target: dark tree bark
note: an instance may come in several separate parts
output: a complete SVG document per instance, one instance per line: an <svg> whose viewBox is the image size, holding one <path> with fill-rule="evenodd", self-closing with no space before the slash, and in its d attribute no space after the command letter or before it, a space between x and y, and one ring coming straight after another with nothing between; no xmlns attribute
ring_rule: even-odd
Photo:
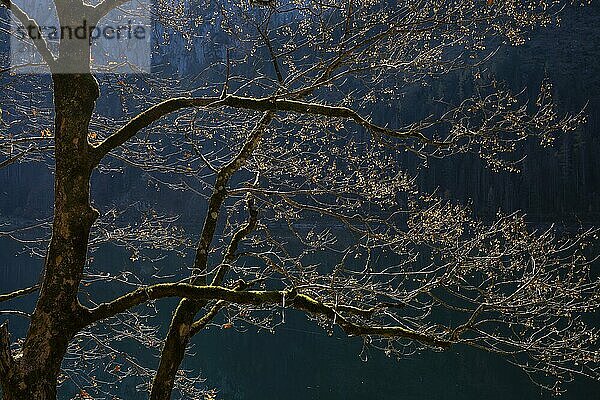
<svg viewBox="0 0 600 400"><path fill-rule="evenodd" d="M272 112L266 112L249 136L245 144L238 155L219 172L215 181L214 190L211 196L200 240L198 244L194 266L194 271L196 275L193 279L193 284L206 284L206 274L208 255L211 243L215 234L218 217L227 194L227 186L232 175L242 167L259 144L262 134L273 118ZM192 333L192 327L196 314L208 303L189 299L183 299L175 311L161 355L159 366L153 382L150 398L152 400L170 400L176 374L179 369ZM214 285L219 285L223 278L219 272L212 283Z"/></svg>
<svg viewBox="0 0 600 400"><path fill-rule="evenodd" d="M87 255L89 232L99 213L90 205L90 178L95 165L94 148L88 143L89 125L99 92L98 83L89 71L90 49L85 40L61 40L60 57L57 61L49 59L52 55L43 53L52 71L57 64L65 68L56 69L61 73L53 73L54 125L55 138L54 211L51 239L45 261L40 292L23 347L22 357L13 360L8 368L12 371L3 383L6 400L27 399L36 400L55 399L58 375L69 342L80 329L83 309L78 300L77 296ZM86 8L81 5L59 0L56 4L63 24L75 26L85 13ZM71 69L78 73L67 73Z"/></svg>
<svg viewBox="0 0 600 400"><path fill-rule="evenodd" d="M450 7L439 15L457 13L459 19L431 20L440 11L438 1L420 15L420 9L400 13L375 30L371 22L386 2L376 5L363 28L353 28L355 14L351 1L344 15L331 11L345 33L335 47L327 40L314 48L333 46L324 58L300 67L307 69L288 82L268 28L259 28L258 40L264 40L278 83L259 97L228 93L229 63L221 97L170 97L135 116L96 146L89 143L90 124L100 89L90 70L90 46L86 40L61 40L59 59L55 59L42 40L34 43L52 72L54 104L54 204L51 238L46 254L41 285L0 296L0 303L40 290L20 354L12 354L8 325L0 325L0 382L5 400L56 400L57 382L70 341L85 328L146 302L172 296L181 300L173 315L150 392L150 400L169 400L189 341L224 307L231 305L268 310L292 308L320 319L323 325L338 326L346 335L378 340L379 349L402 355L406 342L439 350L460 343L515 357L512 361L527 370L564 380L574 373L598 378L597 342L580 343L596 335L594 328L554 330L555 326L573 326L578 317L598 308L598 284L589 283L589 264L579 249L592 230L563 243L547 232L530 232L516 213L487 226L472 218L466 210L414 191L412 182L394 162L372 170L368 159L356 164L353 152L340 162L350 175L341 177L345 187L326 179L323 186L313 170L294 169L305 182L297 189L294 179L284 179L283 189L247 187L236 189L248 198L248 220L236 228L209 280L209 258L228 199L234 175L248 164L276 115L278 126L292 125L286 133L301 141L312 137L301 130L311 122L295 121L290 115L326 120L313 128L329 131L331 122L348 121L372 134L371 140L393 151L411 151L423 159L473 151L494 165L504 165L494 155L509 151L526 136L545 139L555 132L574 130L580 116L559 118L550 102L539 101L533 116L508 91L498 90L491 95L469 99L438 117L394 128L378 125L365 118L354 101L331 105L315 94L343 82L355 72L359 79L371 69L379 87L394 69L408 74L414 66L416 83L424 78L420 70L440 71L442 63L435 56L416 57L431 32L448 35L453 43L489 34L509 37L536 19L525 10L481 8L476 2L466 1ZM215 174L189 283L163 283L136 289L112 301L87 309L77 299L87 259L90 231L99 214L90 204L90 177L105 156L169 113L192 107L210 109L223 108L262 113L262 117L228 155L229 161L218 170L204 160ZM234 280L235 268L229 269L241 240L257 227L258 213L251 204L256 189L263 204L282 203L287 216L304 213L344 225L344 235L358 237L356 245L337 250L345 258L361 259L360 249L375 245L415 261L423 247L434 253L431 266L386 267L382 277L371 277L371 267L345 275L343 262L324 271L303 267L301 256L272 257L271 250L253 253L265 266L265 272L253 271ZM57 0L56 5L61 24L75 26L83 20L96 21L124 0L106 0L95 8L70 0ZM8 0L0 0L21 22L33 22ZM386 165L395 172L386 181L392 190L388 194L378 177ZM327 246L306 240L307 255L326 250ZM435 314L458 313L456 324L435 320ZM253 284L275 279L275 289L252 290ZM393 59L398 44L406 45L407 59ZM410 192L407 202L386 203L400 192ZM447 134L431 133L431 129L446 124L453 125ZM314 154L338 155L321 143ZM25 151L0 163L0 168L26 156ZM513 324L523 326L527 333L515 338ZM391 54L392 58L378 67L374 60ZM406 213L407 219L396 225L397 214ZM453 44L438 44L433 46L455 50ZM495 23L492 32L486 24L487 17ZM258 173L263 170L255 166L245 172ZM288 164L287 155L275 163ZM533 366L523 359L529 357L537 363ZM323 160L324 170L333 167ZM577 370L583 363L588 370Z"/></svg>
<svg viewBox="0 0 600 400"><path fill-rule="evenodd" d="M81 280L85 263L90 229L98 214L90 204L89 192L90 178L93 167L90 161L92 148L87 142L88 126L98 93L97 83L90 74L65 75L53 75L54 87L56 147L55 206L51 240L45 263L43 283L23 349L23 355L11 367L14 371L8 382L4 384L6 400L19 399L43 400L56 398L57 379L68 344L80 327L82 308L77 299L78 288Z"/></svg>

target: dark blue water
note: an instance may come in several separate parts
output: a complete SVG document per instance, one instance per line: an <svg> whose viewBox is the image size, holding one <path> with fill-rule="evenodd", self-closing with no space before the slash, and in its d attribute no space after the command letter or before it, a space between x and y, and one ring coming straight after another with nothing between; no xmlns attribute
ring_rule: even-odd
<svg viewBox="0 0 600 400"><path fill-rule="evenodd" d="M469 399L512 400L549 398L521 372L498 357L464 347L458 347L442 353L428 352L400 360L390 359L377 352L369 353L367 363L360 360L361 340L345 338L339 331L330 337L300 316L288 315L288 322L273 334L251 330L244 333L214 328L196 336L192 350L196 355L185 360L185 366L201 371L207 381L205 386L218 388L224 399L321 399L325 400L392 399L412 400L431 399ZM597 159L600 146L600 49L600 7L595 7L571 13L562 28L538 33L523 47L503 51L494 65L495 71L515 88L529 86L534 90L545 73L556 83L557 98L563 110L574 110L588 101L589 122L580 133L564 138L552 149L533 151L521 175L490 174L475 161L467 159L441 161L419 176L424 187L441 187L451 197L473 201L475 207L482 215L494 213L497 205L509 210L524 209L534 221L569 220L577 216L586 222L600 224L600 170ZM51 176L32 167L15 166L0 171L0 216L4 218L48 217L51 207ZM34 284L39 276L41 260L20 253L24 246L0 238L0 293ZM143 193L138 173L131 173L114 181L107 177L98 178L98 196L133 196ZM600 399L600 383L578 379L567 387L564 399L591 400ZM17 337L25 332L26 322L22 317L8 317ZM173 302L162 302L164 331ZM128 386L121 395L127 399L145 398ZM74 390L65 387L60 400L73 398ZM127 256L117 255L112 258L126 265ZM30 297L26 302L25 309L32 309ZM171 199L160 200L167 205Z"/></svg>

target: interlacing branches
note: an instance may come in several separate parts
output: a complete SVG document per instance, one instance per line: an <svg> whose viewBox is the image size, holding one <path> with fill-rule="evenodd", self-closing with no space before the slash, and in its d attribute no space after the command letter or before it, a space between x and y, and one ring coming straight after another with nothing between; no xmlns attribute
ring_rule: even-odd
<svg viewBox="0 0 600 400"><path fill-rule="evenodd" d="M484 1L287 1L267 2L193 0L176 4L161 0L154 6L158 67L154 74L138 76L103 75L85 82L101 93L82 135L68 142L54 136L71 114L34 98L15 88L10 91L14 105L0 115L0 167L13 168L26 161L87 172L73 180L56 178L55 188L61 208L72 198L83 202L55 218L51 237L66 237L71 240L51 244L38 302L57 294L45 288L61 279L72 286L73 301L54 322L51 312L35 309L36 330L11 345L6 324L0 330L0 381L11 384L36 366L17 368L32 350L44 321L51 321L55 330L67 325L64 356L53 370L56 385L68 381L80 390L79 396L110 395L124 382L142 386L153 400L165 400L174 395L199 399L211 385L182 366L193 342L208 327L278 330L288 312L302 313L328 333L362 338L365 345L399 358L427 349L438 351L467 345L500 355L521 368L539 385L558 393L573 376L600 378L599 332L588 317L600 308L600 283L592 271L596 229L528 225L524 213L498 214L493 221L480 221L469 208L419 187L415 173L432 159L474 153L492 170L518 170L525 146L533 140L545 146L584 123L584 113L560 115L553 100L551 83L543 80L538 100L530 103L526 92L513 93L486 70L501 42L521 43L531 29L557 21L560 2ZM469 77L461 97L406 104L405 95L458 73ZM96 21L124 2L106 0L83 8ZM0 296L7 305L39 291L37 285ZM36 225L43 243L49 239L50 221ZM67 242L66 251L77 250L68 260L54 250ZM178 44L203 51L171 54ZM12 75L0 74L8 89L17 87ZM84 143L81 153L63 150L72 143ZM174 310L166 310L166 297L180 300ZM97 217L86 192L91 181ZM43 90L50 81L28 76ZM135 346L149 352L138 358L130 349ZM167 334L158 327L170 315ZM67 81L53 75L55 88ZM89 239L74 235L89 228ZM77 256L84 260L64 271ZM73 181L82 186L69 193ZM20 239L7 228L5 236ZM147 366L147 355L157 362ZM121 183L121 193L111 185Z"/></svg>

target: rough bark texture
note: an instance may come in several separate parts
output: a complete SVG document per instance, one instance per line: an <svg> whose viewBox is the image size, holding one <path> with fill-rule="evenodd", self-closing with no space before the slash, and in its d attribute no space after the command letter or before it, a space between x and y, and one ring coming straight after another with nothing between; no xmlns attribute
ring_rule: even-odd
<svg viewBox="0 0 600 400"><path fill-rule="evenodd" d="M90 206L90 178L94 165L93 148L88 142L89 123L99 94L98 84L89 71L89 48L84 41L61 41L60 59L51 65L64 65L76 68L82 73L52 73L53 83L55 118L54 128L55 138L54 215L51 239L45 262L41 289L21 354L17 356L10 354L8 334L2 335L2 383L5 400L39 400L56 398L56 386L61 364L69 342L80 328L83 308L78 302L77 295L85 263L90 229L99 213ZM61 22L67 24L81 19L84 10L73 8L71 2L58 2L57 7L61 13Z"/></svg>
<svg viewBox="0 0 600 400"><path fill-rule="evenodd" d="M227 194L227 186L232 175L241 168L258 145L264 131L272 120L273 116L271 112L266 112L249 136L238 155L219 171L215 181L214 190L210 198L201 236L198 244L194 266L192 283L198 285L206 284L206 274L209 249L215 233L218 217L223 203ZM191 329L196 315L208 302L188 299L183 299L174 313L166 340L162 352L157 372L153 381L150 400L170 400L176 374L184 357L186 348L191 337Z"/></svg>
<svg viewBox="0 0 600 400"><path fill-rule="evenodd" d="M56 138L55 206L51 240L45 264L43 284L23 349L23 355L13 365L14 372L5 386L5 400L20 399L56 399L56 385L61 363L69 343L79 328L82 308L77 299L77 293L85 262L90 229L98 214L91 206L89 200L89 184L92 167L88 161L91 148L87 141L88 126L98 93L97 83L90 74L74 75L54 75L55 126Z"/></svg>
<svg viewBox="0 0 600 400"><path fill-rule="evenodd" d="M2 352L10 373L2 373L5 400L36 400L55 399L58 374L69 343L81 326L83 308L78 301L77 294L85 263L90 229L99 213L90 206L90 178L94 165L93 148L88 142L89 125L99 91L98 84L90 72L90 49L86 41L75 40L61 40L58 60L54 60L52 54L41 52L52 72L55 117L54 128L55 137L54 212L51 241L47 252L40 292L21 354L17 356L10 355L8 334L3 340L6 350ZM55 5L62 25L74 26L87 16L88 6L67 0L58 0Z"/></svg>
<svg viewBox="0 0 600 400"><path fill-rule="evenodd" d="M363 336L390 355L402 357L422 346L443 350L459 343L505 355L511 363L521 366L532 379L539 374L544 382L552 376L558 384L577 375L599 377L595 328L578 324L599 308L597 283L590 283L586 244L596 230L585 231L572 240L556 240L551 229L541 233L527 229L525 219L516 213L500 217L491 226L472 218L468 209L416 189L417 183L398 161L397 151L410 151L427 165L427 158L477 152L489 167L510 170L514 164L513 149L528 136L548 145L557 132L570 132L584 120L581 114L559 118L546 82L534 108L520 103L519 96L488 82L470 89L477 93L454 106L446 104L424 119L392 129L371 120L352 108L381 99L382 110L391 110L399 83L415 83L463 68L475 67L479 76L479 57L462 65L462 57L444 59L467 45L477 53L482 38L489 34L503 41L536 26L548 24L538 7L525 8L497 5L485 8L475 2L454 2L444 9L437 1L420 10L395 10L382 1L355 13L350 2L343 19L340 8L333 7L329 17L289 21L300 30L271 41L269 34L278 31L261 24L254 26L270 55L267 60L241 46L242 54L234 64L257 67L256 87L239 86L239 94L227 94L230 62L228 49L226 78L221 96L168 98L142 111L114 132L102 132L103 142L94 147L88 143L89 125L100 90L90 71L90 41L61 39L58 60L41 39L33 42L52 73L55 114L54 220L41 285L0 296L0 302L40 290L21 351L13 353L7 324L0 325L0 383L4 400L56 400L58 378L69 343L80 330L153 299L181 298L170 325L150 394L150 400L169 400L190 339L227 304L266 306L273 310L293 308L342 329L349 336ZM90 204L90 176L103 157L164 117L190 106L211 110L225 108L264 113L237 154L218 171L204 159L216 176L196 250L192 274L187 283L163 283L139 288L90 310L77 301L86 260L90 230L99 213ZM248 194L249 219L234 234L220 261L208 258L228 196L231 179L252 155L276 113L284 116L276 124L290 139L265 167L277 174L283 162L293 166L266 188L260 204L281 217L275 202L284 202L287 210L281 220L318 217L346 228L318 243L297 237L304 247L301 255L289 255L286 248L273 252L263 248L283 246L279 241L259 243L256 256L267 263L283 254L282 266L274 265L266 274L249 270L235 286L225 280L229 266L233 264L238 243L257 226L257 212L252 205L253 188L234 189ZM61 26L91 25L125 0L106 0L95 8L77 0L54 0ZM333 250L340 264L305 268L303 262ZM285 283L285 289L265 291L249 290L254 284L274 277ZM0 0L23 25L39 27L10 0ZM354 141L341 122L352 122L372 136ZM399 265L370 267L374 259L398 252ZM270 86L262 64L272 62L278 84ZM0 167L20 161L30 149L15 155L10 154ZM305 54L308 45L320 50L314 60ZM460 325L437 320L449 312ZM319 36L317 32L337 32L344 25L342 41L337 33ZM286 67L281 69L277 54L285 55ZM385 81L399 71L404 80ZM290 38L283 51L272 47ZM422 265L422 256L431 256L431 265ZM261 172L260 157L258 168L248 168L249 174ZM305 140L307 147L285 147ZM245 97L259 89L263 97ZM305 162L315 152L316 164ZM364 272L353 269L364 261ZM340 149L347 137L348 151ZM319 120L309 125L310 116ZM412 348L405 341L417 342Z"/></svg>

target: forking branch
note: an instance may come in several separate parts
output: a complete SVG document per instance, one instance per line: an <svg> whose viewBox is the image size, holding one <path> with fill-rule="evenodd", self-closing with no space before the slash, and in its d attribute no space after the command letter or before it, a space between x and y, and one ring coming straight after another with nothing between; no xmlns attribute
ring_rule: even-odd
<svg viewBox="0 0 600 400"><path fill-rule="evenodd" d="M273 291L239 291L217 286L198 286L182 283L173 283L171 284L158 284L147 287L139 288L108 303L104 303L95 308L85 311L82 320L82 328L91 324L110 317L151 300L172 297L185 298L199 300L221 300L231 303L261 306L275 305L284 303L291 307L311 314L323 316L332 319L349 335L355 336L372 335L391 338L395 337L415 340L434 347L447 348L452 343L434 335L426 335L398 326L371 326L354 323L340 315L341 312L360 315L371 314L372 310L362 310L355 307L326 305L310 297L293 290Z"/></svg>
<svg viewBox="0 0 600 400"><path fill-rule="evenodd" d="M50 50L44 37L41 29L37 22L33 19L24 11L20 7L10 0L0 0L0 4L10 10L11 12L24 27L26 32L35 31L35 37L31 37L29 38L33 43L47 65L50 69L52 71L56 65L56 59Z"/></svg>

